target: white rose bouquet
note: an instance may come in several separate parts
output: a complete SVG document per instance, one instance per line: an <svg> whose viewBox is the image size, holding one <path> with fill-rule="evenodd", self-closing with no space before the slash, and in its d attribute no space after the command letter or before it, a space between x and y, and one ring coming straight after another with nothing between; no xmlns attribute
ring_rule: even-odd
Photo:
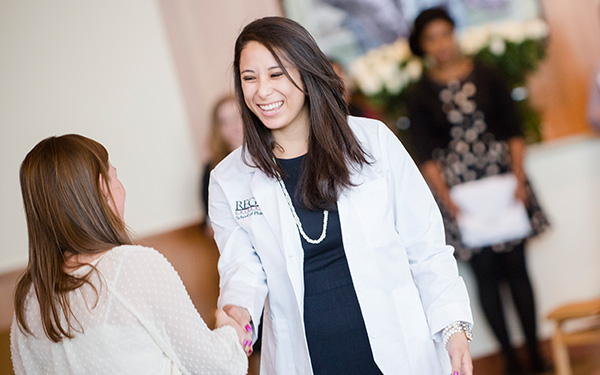
<svg viewBox="0 0 600 375"><path fill-rule="evenodd" d="M506 21L475 26L464 29L458 36L458 41L461 51L477 60L496 67L505 74L508 83L515 91L523 119L526 136L530 142L539 140L540 136L539 128L540 116L530 105L526 98L526 91L523 87L528 74L536 69L545 54L545 42L548 35L548 26L542 19L533 19L528 21ZM400 39L395 42L372 50L357 59L351 65L348 72L362 94L366 96L371 104L380 111L387 120L406 124L402 117L405 113L406 92L411 83L418 81L426 67L422 59L412 55L406 39Z"/></svg>

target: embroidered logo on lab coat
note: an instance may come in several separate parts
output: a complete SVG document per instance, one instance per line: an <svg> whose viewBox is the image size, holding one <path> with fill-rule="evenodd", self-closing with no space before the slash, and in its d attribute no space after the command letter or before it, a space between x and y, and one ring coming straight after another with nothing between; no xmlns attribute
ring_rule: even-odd
<svg viewBox="0 0 600 375"><path fill-rule="evenodd" d="M259 206L254 197L250 197L250 198L242 200L235 201L235 218L239 220L239 219L243 219L255 215L262 215L262 212Z"/></svg>

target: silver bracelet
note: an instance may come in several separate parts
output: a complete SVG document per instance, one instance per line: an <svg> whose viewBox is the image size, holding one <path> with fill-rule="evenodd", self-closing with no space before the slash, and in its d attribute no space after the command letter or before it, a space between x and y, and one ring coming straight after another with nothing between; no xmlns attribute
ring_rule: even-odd
<svg viewBox="0 0 600 375"><path fill-rule="evenodd" d="M452 336L457 333L464 333L468 341L471 342L473 337L472 332L472 324L468 322L462 321L457 321L444 328L442 334L444 345L447 349L448 342L451 337Z"/></svg>

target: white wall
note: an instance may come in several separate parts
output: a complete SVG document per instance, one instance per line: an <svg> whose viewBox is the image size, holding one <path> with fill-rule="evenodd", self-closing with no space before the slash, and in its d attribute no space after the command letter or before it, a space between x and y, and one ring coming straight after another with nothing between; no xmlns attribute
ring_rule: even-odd
<svg viewBox="0 0 600 375"><path fill-rule="evenodd" d="M277 0L222 0L216 1L158 0L163 18L166 31L178 74L189 121L197 148L197 155L200 160L210 159L207 144L213 105L223 96L233 92L233 74L232 69L234 44L238 34L245 25L257 18L269 15L279 15L281 10Z"/></svg>
<svg viewBox="0 0 600 375"><path fill-rule="evenodd" d="M27 237L18 181L18 168L26 153L39 141L48 136L75 132L94 138L106 146L127 190L126 220L139 235L177 227L198 220L197 184L199 168L177 80L157 3L145 0L100 1L56 0L49 2L0 0L0 127L0 174L2 181L0 188L0 272L23 266L27 258Z"/></svg>
<svg viewBox="0 0 600 375"><path fill-rule="evenodd" d="M584 136L576 136L529 147L526 163L526 167L533 186L552 224L551 230L529 243L527 259L537 303L541 337L549 337L554 327L544 318L549 311L561 304L587 298L600 296L600 139ZM476 357L488 354L499 349L485 320L478 301L476 288L471 270L468 266L461 264L460 271L466 281L471 297L476 325L475 330L475 340L471 346L472 354ZM523 342L523 335L513 307L507 308L512 336L517 344Z"/></svg>

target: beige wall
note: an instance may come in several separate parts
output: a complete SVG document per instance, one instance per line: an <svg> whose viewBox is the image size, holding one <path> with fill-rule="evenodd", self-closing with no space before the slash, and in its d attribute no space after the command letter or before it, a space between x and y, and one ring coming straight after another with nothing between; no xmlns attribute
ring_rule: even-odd
<svg viewBox="0 0 600 375"><path fill-rule="evenodd" d="M600 274L598 270L600 263L600 232L596 229L600 221L600 200L597 195L600 190L600 167L597 162L600 158L600 137L577 135L546 142L529 147L525 165L528 174L539 200L551 223L551 228L548 232L529 242L527 253L528 268L535 293L538 312L540 337L549 338L553 327L545 318L548 312L561 304L600 296ZM465 279L471 297L475 323L475 339L471 345L472 354L477 357L497 351L499 348L486 322L478 301L476 283L469 267L461 263L460 271ZM508 302L507 307L510 330L516 343L522 343L524 339L512 304Z"/></svg>
<svg viewBox="0 0 600 375"><path fill-rule="evenodd" d="M200 205L198 197L202 127L208 124L207 111L214 97L226 91L233 39L243 24L256 17L277 12L278 6L274 0L172 1L93 1L59 0L44 2L0 0L0 83L0 122L2 129L0 140L0 239L0 272L22 267L27 261L27 237L18 181L18 168L26 153L40 140L49 136L75 132L94 138L106 146L127 190L126 221L140 235L162 232L193 223L200 219Z"/></svg>
<svg viewBox="0 0 600 375"><path fill-rule="evenodd" d="M244 25L257 18L270 15L281 15L281 9L277 0L230 0L208 1L166 0L158 0L166 29L184 97L186 111L194 136L198 157L204 161L208 156L206 142L213 103L221 96L233 91L232 71L233 49L235 40Z"/></svg>

